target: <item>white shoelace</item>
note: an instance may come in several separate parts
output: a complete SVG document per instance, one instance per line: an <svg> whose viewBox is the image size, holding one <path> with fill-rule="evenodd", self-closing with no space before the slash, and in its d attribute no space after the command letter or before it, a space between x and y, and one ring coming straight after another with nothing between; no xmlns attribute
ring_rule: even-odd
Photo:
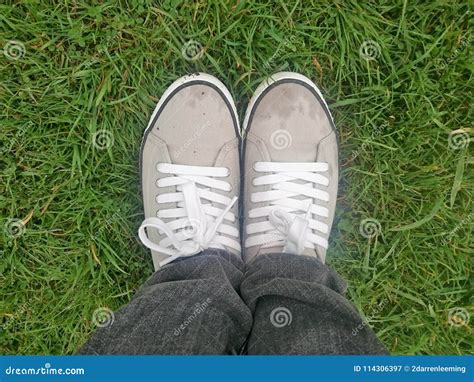
<svg viewBox="0 0 474 382"><path fill-rule="evenodd" d="M329 180L326 176L319 174L328 171L328 164L320 162L312 163L294 163L256 162L254 168L256 172L264 172L269 174L257 177L253 180L253 186L271 186L270 190L251 193L251 199L252 203L269 203L268 206L255 208L249 211L249 218L265 218L265 221L251 223L246 226L248 236L245 242L245 248L259 245L263 248L269 248L284 245L284 252L295 254L302 254L305 248L314 248L318 245L324 248L328 248L328 242L324 237L318 236L315 232L328 233L328 225L318 220L313 219L313 214L327 219L329 212L327 208L313 203L313 198L326 202L330 200L327 192L314 187L314 185L329 186Z"/></svg>
<svg viewBox="0 0 474 382"><path fill-rule="evenodd" d="M221 190L227 192L231 192L231 186L228 182L213 178L223 178L229 176L228 168L179 165L164 163L158 163L157 170L161 173L172 175L159 179L157 183L157 187L165 187L176 186L176 192L161 194L157 196L157 203L177 203L177 208L159 210L157 216L148 218L143 221L138 231L140 239L145 246L152 250L171 256L160 262L160 267L181 257L194 255L207 248L225 249L229 247L237 251L241 250L238 239L239 231L234 226L224 223L224 221L235 222L236 216L230 211L237 200L237 197L230 198L219 193L213 192L209 189ZM157 244L151 241L146 234L145 228L155 228L167 236ZM211 202L227 206L223 209L213 206ZM165 223L161 218L167 218L176 219ZM201 199L209 201L202 204Z"/></svg>

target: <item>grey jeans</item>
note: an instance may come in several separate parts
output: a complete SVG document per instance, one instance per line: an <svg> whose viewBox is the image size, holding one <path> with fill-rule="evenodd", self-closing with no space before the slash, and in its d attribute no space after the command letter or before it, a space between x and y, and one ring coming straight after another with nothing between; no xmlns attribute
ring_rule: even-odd
<svg viewBox="0 0 474 382"><path fill-rule="evenodd" d="M99 328L78 353L83 354L311 354L388 354L387 350L360 316L355 307L344 298L346 284L337 273L312 257L281 254L258 255L251 263L244 265L241 259L234 255L220 250L206 250L201 254L176 261L155 272L126 306L117 311L111 325Z"/></svg>

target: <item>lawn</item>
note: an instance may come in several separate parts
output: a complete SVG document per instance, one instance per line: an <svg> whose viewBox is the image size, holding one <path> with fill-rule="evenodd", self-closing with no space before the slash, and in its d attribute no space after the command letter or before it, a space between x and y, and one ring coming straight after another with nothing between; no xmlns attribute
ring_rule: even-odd
<svg viewBox="0 0 474 382"><path fill-rule="evenodd" d="M143 217L139 183L138 160L141 137L156 102L169 84L182 75L199 70L219 77L234 95L241 118L253 90L268 75L277 71L295 71L310 77L324 92L336 121L339 136L341 176L338 205L327 262L349 281L348 295L393 354L473 354L471 314L474 310L472 292L474 209L472 199L474 181L472 147L473 130L471 17L468 1L241 1L69 1L5 0L0 7L0 171L1 330L0 350L2 354L73 354L100 323L96 316L126 304L152 272L151 256L140 244L136 233Z"/></svg>

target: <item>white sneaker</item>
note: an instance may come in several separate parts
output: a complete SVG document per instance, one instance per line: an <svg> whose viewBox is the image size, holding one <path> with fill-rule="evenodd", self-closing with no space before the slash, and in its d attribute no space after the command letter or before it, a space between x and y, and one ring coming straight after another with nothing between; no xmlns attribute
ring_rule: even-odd
<svg viewBox="0 0 474 382"><path fill-rule="evenodd" d="M151 250L155 269L181 257L194 255L208 248L224 249L240 255L241 251L239 230L238 201L240 182L240 131L234 102L228 90L219 80L208 74L199 73L177 79L165 92L154 111L143 138L141 154L141 171L145 219L139 229L139 236L143 244Z"/></svg>
<svg viewBox="0 0 474 382"><path fill-rule="evenodd" d="M243 126L245 138L244 165L244 207L246 232L244 237L245 253L245 260L249 261L261 253L285 252L300 255L316 256L324 263L328 244L328 238L334 216L338 184L338 150L334 123L328 107L319 90L313 82L304 76L296 73L282 72L274 75L258 87L248 106Z"/></svg>

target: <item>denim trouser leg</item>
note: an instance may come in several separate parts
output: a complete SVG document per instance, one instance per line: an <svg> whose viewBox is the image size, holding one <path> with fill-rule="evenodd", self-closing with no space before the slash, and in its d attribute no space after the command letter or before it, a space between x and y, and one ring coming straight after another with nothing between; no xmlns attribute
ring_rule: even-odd
<svg viewBox="0 0 474 382"><path fill-rule="evenodd" d="M377 338L371 329L364 323L356 309L344 296L346 284L338 274L313 257L280 254L259 255L248 266L241 286L241 290L244 300L251 310L254 318L254 322L247 346L247 354L388 354L384 346Z"/></svg>
<svg viewBox="0 0 474 382"><path fill-rule="evenodd" d="M237 354L245 342L252 325L252 319L250 311L237 293L243 277L243 264L239 257L224 251L208 250L201 254L176 261L155 272L127 305L115 313L115 319L112 325L98 329L93 336L79 352L82 354Z"/></svg>
<svg viewBox="0 0 474 382"><path fill-rule="evenodd" d="M243 348L247 354L387 354L386 349L367 325L363 322L354 306L344 298L345 284L339 275L314 258L284 254L260 255L245 268L240 258L224 251L207 250L199 255L179 260L166 266L152 276L139 291L129 304L115 313L115 319L112 325L99 329L80 351L81 354L238 354Z"/></svg>

